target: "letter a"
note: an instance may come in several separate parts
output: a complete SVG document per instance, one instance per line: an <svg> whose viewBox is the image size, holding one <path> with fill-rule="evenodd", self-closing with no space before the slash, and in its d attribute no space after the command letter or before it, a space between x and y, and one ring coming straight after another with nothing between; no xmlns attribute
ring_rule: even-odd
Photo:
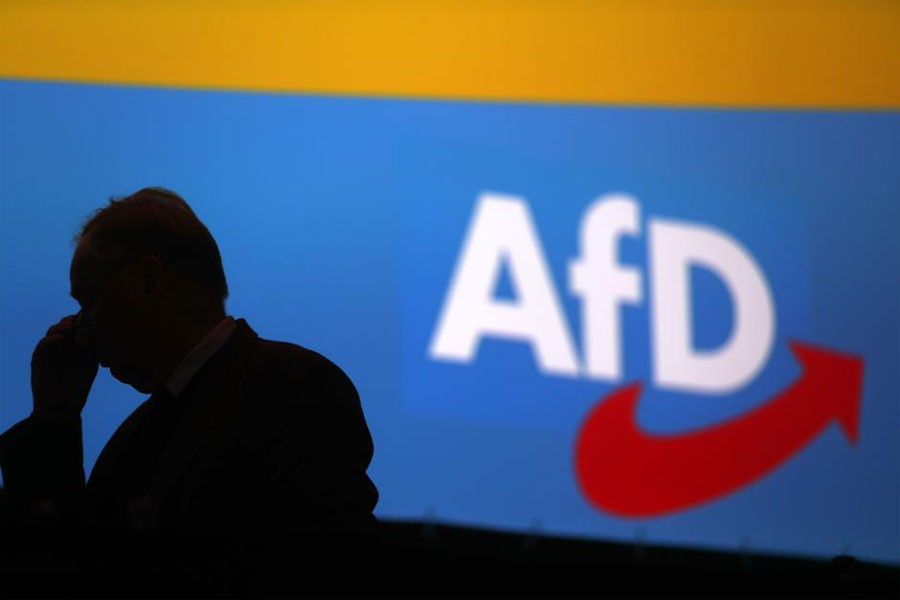
<svg viewBox="0 0 900 600"><path fill-rule="evenodd" d="M578 371L575 351L540 243L526 203L522 198L494 193L483 193L480 197L457 263L429 350L431 358L466 363L473 359L483 336L531 343L539 370L549 374L576 376ZM494 292L504 261L506 261L516 296L516 301L495 299Z"/></svg>

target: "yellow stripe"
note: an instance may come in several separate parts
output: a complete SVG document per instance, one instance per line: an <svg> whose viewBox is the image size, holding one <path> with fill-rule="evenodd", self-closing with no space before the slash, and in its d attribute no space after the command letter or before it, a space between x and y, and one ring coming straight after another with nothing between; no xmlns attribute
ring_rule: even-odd
<svg viewBox="0 0 900 600"><path fill-rule="evenodd" d="M493 1L377 0L156 0L0 0L0 77L213 88L395 96L679 105L900 108L900 3L896 0L497 0Z"/></svg>

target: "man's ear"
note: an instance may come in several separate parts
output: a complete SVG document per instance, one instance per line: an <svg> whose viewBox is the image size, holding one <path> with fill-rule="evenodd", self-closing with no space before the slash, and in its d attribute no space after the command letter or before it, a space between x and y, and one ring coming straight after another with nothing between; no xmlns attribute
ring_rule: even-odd
<svg viewBox="0 0 900 600"><path fill-rule="evenodd" d="M143 301L149 304L154 303L162 296L166 288L167 279L165 266L157 256L151 255L146 255L139 259L136 266L139 275L138 284L141 288L137 291L140 295Z"/></svg>

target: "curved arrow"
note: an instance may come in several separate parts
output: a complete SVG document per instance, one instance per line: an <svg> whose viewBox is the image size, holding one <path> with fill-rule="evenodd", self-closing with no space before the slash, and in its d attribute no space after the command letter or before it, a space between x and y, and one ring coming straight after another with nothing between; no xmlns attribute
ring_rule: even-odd
<svg viewBox="0 0 900 600"><path fill-rule="evenodd" d="M583 423L576 442L575 457L576 474L584 495L599 508L619 516L637 517L656 516L688 508L732 492L762 477L807 445L833 420L837 420L852 445L857 441L863 364L860 358L822 349L799 342L790 342L791 349L804 368L798 379L763 405L733 420L688 433L675 435L653 435L640 430L636 422L636 410L642 384L635 383L614 391L593 408Z"/></svg>

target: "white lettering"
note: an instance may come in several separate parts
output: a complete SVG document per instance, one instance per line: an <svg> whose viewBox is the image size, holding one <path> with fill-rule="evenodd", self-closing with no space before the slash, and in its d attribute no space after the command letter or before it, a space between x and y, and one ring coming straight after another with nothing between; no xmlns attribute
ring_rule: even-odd
<svg viewBox="0 0 900 600"><path fill-rule="evenodd" d="M749 253L727 234L709 227L652 218L649 227L649 236L654 372L656 385L708 393L726 393L742 387L754 378L764 365L771 351L774 338L774 304L764 275ZM733 302L734 325L729 338L720 348L710 351L693 350L689 269L692 264L710 270L726 284Z"/></svg>
<svg viewBox="0 0 900 600"><path fill-rule="evenodd" d="M571 262L569 272L571 292L582 297L582 320L586 374L592 377L615 380L622 378L620 304L625 302L636 304L642 301L640 273L634 269L621 268L618 263L618 240L624 235L636 236L640 233L638 204L631 196L620 194L612 194L597 199L586 212L581 222L580 237L581 257Z"/></svg>
<svg viewBox="0 0 900 600"><path fill-rule="evenodd" d="M763 368L771 352L775 333L774 303L764 274L753 258L734 238L712 227L661 219L650 219L648 249L652 361L655 386L704 393L727 393L747 385ZM523 197L484 192L479 198L428 350L431 358L466 363L473 361L482 337L530 343L540 372L573 377L579 375L577 355L532 217ZM626 304L635 305L643 301L640 271L619 264L618 243L625 236L640 236L640 204L627 194L609 194L594 201L582 218L579 236L580 254L569 263L569 290L581 299L584 364L580 373L596 379L615 380L623 378L621 307ZM722 281L730 294L734 317L729 339L713 350L698 350L694 346L690 267L705 268ZM495 298L497 282L504 265L508 270L515 294L514 301Z"/></svg>
<svg viewBox="0 0 900 600"><path fill-rule="evenodd" d="M480 197L460 254L429 351L433 358L468 363L474 358L480 340L485 336L531 343L539 370L549 374L576 376L578 371L575 349L565 322L562 309L527 205L523 198L493 193L484 193ZM508 268L516 296L513 302L494 298L494 291L504 261Z"/></svg>

